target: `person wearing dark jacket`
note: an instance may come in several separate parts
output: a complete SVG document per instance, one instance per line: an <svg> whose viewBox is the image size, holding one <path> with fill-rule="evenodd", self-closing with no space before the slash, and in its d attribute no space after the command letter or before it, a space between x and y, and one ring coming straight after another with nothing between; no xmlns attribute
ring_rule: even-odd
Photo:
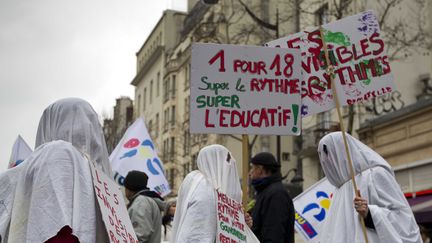
<svg viewBox="0 0 432 243"><path fill-rule="evenodd" d="M263 152L254 156L251 160L251 168L249 172L251 183L256 192L256 202L254 207L251 212L252 218L252 230L259 240L263 243L294 243L294 208L292 200L287 191L282 184L282 177L280 171L280 164L271 153Z"/></svg>

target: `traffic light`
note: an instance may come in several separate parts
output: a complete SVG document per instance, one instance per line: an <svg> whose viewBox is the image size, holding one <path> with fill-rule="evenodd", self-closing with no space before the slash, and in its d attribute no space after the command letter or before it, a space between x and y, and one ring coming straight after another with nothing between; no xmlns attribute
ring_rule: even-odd
<svg viewBox="0 0 432 243"><path fill-rule="evenodd" d="M201 0L202 3L207 4L217 4L219 0Z"/></svg>

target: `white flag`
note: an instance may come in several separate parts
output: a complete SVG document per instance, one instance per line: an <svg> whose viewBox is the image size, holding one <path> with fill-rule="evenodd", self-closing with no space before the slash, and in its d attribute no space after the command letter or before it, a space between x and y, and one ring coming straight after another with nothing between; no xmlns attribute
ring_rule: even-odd
<svg viewBox="0 0 432 243"><path fill-rule="evenodd" d="M318 243L319 239L320 231L328 214L333 196L333 192L337 189L325 178L324 178L313 185L301 194L296 197L293 201L296 212L295 215L295 229L304 239L307 243Z"/></svg>
<svg viewBox="0 0 432 243"><path fill-rule="evenodd" d="M136 170L144 172L149 176L148 187L157 193L161 196L167 196L171 191L169 185L165 177L163 165L158 156L152 141L149 135L143 118L138 118L127 130L119 143L111 154L110 156L110 160L114 174L115 172L114 178L119 184L123 185L124 178L128 173L129 171Z"/></svg>
<svg viewBox="0 0 432 243"><path fill-rule="evenodd" d="M32 150L20 135L18 135L17 139L16 139L12 149L11 157L10 158L8 168L12 168L18 165L22 162L33 152Z"/></svg>

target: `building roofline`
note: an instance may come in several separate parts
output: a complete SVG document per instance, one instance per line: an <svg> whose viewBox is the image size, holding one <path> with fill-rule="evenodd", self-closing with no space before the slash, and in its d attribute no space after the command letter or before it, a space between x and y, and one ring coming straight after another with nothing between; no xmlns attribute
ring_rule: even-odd
<svg viewBox="0 0 432 243"><path fill-rule="evenodd" d="M173 12L175 14L187 15L187 12L180 11L168 9L165 9L162 15L155 26L153 28L149 35L148 35L146 39L139 49L135 54L137 57L147 43L151 38L151 37L162 21L165 16L168 12Z"/></svg>

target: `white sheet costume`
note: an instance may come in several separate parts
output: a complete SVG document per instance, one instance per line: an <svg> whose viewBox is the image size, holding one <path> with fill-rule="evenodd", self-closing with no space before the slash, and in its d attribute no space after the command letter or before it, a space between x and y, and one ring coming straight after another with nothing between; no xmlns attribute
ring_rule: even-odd
<svg viewBox="0 0 432 243"><path fill-rule="evenodd" d="M379 155L371 149L350 135L346 134L348 144L356 175L356 182L362 198L368 199L368 206L376 229L367 229L369 243L422 243L419 230L409 205L395 179L394 174L389 164ZM322 230L320 243L351 243L365 242L358 214L355 210L353 200L355 196L341 131L324 135L319 144L318 151L322 167L330 183L337 187L333 197L331 207Z"/></svg>
<svg viewBox="0 0 432 243"><path fill-rule="evenodd" d="M89 163L84 153L88 155L106 174L111 175L111 171L104 137L97 115L89 104L85 100L71 98L57 101L48 107L44 112L40 120L36 142L36 149L17 169L21 170L17 179L8 235L4 242L26 242L31 243L44 242L57 234L59 230L65 226L71 227L74 235L78 237L81 243L108 242L102 220L95 197Z"/></svg>
<svg viewBox="0 0 432 243"><path fill-rule="evenodd" d="M238 202L241 202L242 193L237 168L236 161L230 155L231 159L227 161L228 154L231 153L226 148L220 145L211 145L203 148L199 153L197 161L198 171L193 171L186 176L179 190L176 210L173 223L172 238L171 243L214 243L216 239L217 223L217 212L216 203L217 205L216 188ZM247 242L259 242L248 227L246 227Z"/></svg>
<svg viewBox="0 0 432 243"><path fill-rule="evenodd" d="M15 192L17 181L21 172L24 167L22 165L20 166L13 167L1 173L0 174L0 236L2 240L6 239L8 238L8 234L10 223L12 211L13 201L14 203ZM5 241L0 241L1 242Z"/></svg>

